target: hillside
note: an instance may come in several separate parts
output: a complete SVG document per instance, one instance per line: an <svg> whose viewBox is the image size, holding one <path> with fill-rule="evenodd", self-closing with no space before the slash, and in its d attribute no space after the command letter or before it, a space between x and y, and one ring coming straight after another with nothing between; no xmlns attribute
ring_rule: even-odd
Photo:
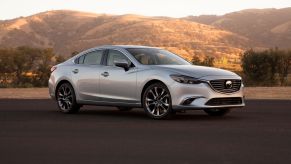
<svg viewBox="0 0 291 164"><path fill-rule="evenodd" d="M215 56L217 63L226 61L235 63L239 62L240 52L254 44L251 40L243 36L211 26L186 20L162 17L147 17L135 15L112 15L96 14L72 11L60 10L56 11L50 11L41 13L27 17L22 17L11 20L0 21L0 47L13 47L27 45L37 47L53 47L57 53L66 56L70 56L73 51L80 51L95 46L107 44L129 44L154 46L166 48L175 52L186 58L191 59L195 55L202 57L206 55Z"/></svg>
<svg viewBox="0 0 291 164"><path fill-rule="evenodd" d="M256 42L256 47L274 47L276 46L280 48L291 48L291 8L285 8L281 9L252 9L244 10L227 14L222 16L209 15L197 16L191 16L184 18L185 20L197 22L209 25L225 30L233 32L246 37Z"/></svg>

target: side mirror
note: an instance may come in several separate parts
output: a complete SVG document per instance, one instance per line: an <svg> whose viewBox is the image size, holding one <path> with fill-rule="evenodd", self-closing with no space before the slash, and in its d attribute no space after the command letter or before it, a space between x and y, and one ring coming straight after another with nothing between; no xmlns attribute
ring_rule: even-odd
<svg viewBox="0 0 291 164"><path fill-rule="evenodd" d="M115 66L124 68L125 71L128 71L130 67L130 66L127 60L123 59L117 59L119 60L114 60L114 62Z"/></svg>

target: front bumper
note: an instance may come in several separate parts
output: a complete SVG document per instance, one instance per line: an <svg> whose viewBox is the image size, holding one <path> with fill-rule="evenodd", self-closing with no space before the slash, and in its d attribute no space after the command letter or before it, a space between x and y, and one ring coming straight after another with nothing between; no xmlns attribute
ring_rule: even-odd
<svg viewBox="0 0 291 164"><path fill-rule="evenodd" d="M55 99L55 87L56 85L54 76L51 75L51 76L48 82L49 94L52 99Z"/></svg>
<svg viewBox="0 0 291 164"><path fill-rule="evenodd" d="M222 93L218 92L211 88L209 84L205 83L195 84L184 84L176 82L169 86L169 88L172 99L172 106L174 110L186 110L197 109L218 108L237 108L244 107L245 105L243 90L243 84L241 87L239 91L232 93ZM210 100L219 100L222 102L220 103L215 103L209 104ZM239 99L240 101L235 102L229 100L236 100ZM184 102L189 99L191 100L188 102ZM230 101L225 103L223 101Z"/></svg>

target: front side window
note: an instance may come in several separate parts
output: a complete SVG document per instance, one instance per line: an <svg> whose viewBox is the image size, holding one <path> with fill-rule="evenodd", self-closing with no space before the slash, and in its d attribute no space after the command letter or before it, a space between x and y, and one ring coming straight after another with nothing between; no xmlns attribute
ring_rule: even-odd
<svg viewBox="0 0 291 164"><path fill-rule="evenodd" d="M189 63L177 55L165 50L152 48L127 48L126 50L130 53L131 53L134 58L140 63L146 65L190 65L190 63Z"/></svg>
<svg viewBox="0 0 291 164"><path fill-rule="evenodd" d="M102 56L103 52L102 50L97 50L99 51L95 51L87 53L84 58L83 63L81 63L81 56L79 59L79 64L95 65L100 65L101 63Z"/></svg>
<svg viewBox="0 0 291 164"><path fill-rule="evenodd" d="M129 59L122 53L118 51L114 50L109 50L107 60L107 65L110 66L114 66L114 61L118 61L119 60L124 59L128 61L128 63L131 63Z"/></svg>

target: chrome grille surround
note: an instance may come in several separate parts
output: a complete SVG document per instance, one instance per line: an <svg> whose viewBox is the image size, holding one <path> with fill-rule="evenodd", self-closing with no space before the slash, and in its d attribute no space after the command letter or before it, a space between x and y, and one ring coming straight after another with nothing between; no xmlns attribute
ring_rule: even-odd
<svg viewBox="0 0 291 164"><path fill-rule="evenodd" d="M211 80L207 83L211 86L211 88L217 92L224 93L233 93L239 91L241 87L242 83L242 81L238 79L220 79L218 80ZM232 87L230 88L227 87L226 84L228 82L231 81L232 83Z"/></svg>

